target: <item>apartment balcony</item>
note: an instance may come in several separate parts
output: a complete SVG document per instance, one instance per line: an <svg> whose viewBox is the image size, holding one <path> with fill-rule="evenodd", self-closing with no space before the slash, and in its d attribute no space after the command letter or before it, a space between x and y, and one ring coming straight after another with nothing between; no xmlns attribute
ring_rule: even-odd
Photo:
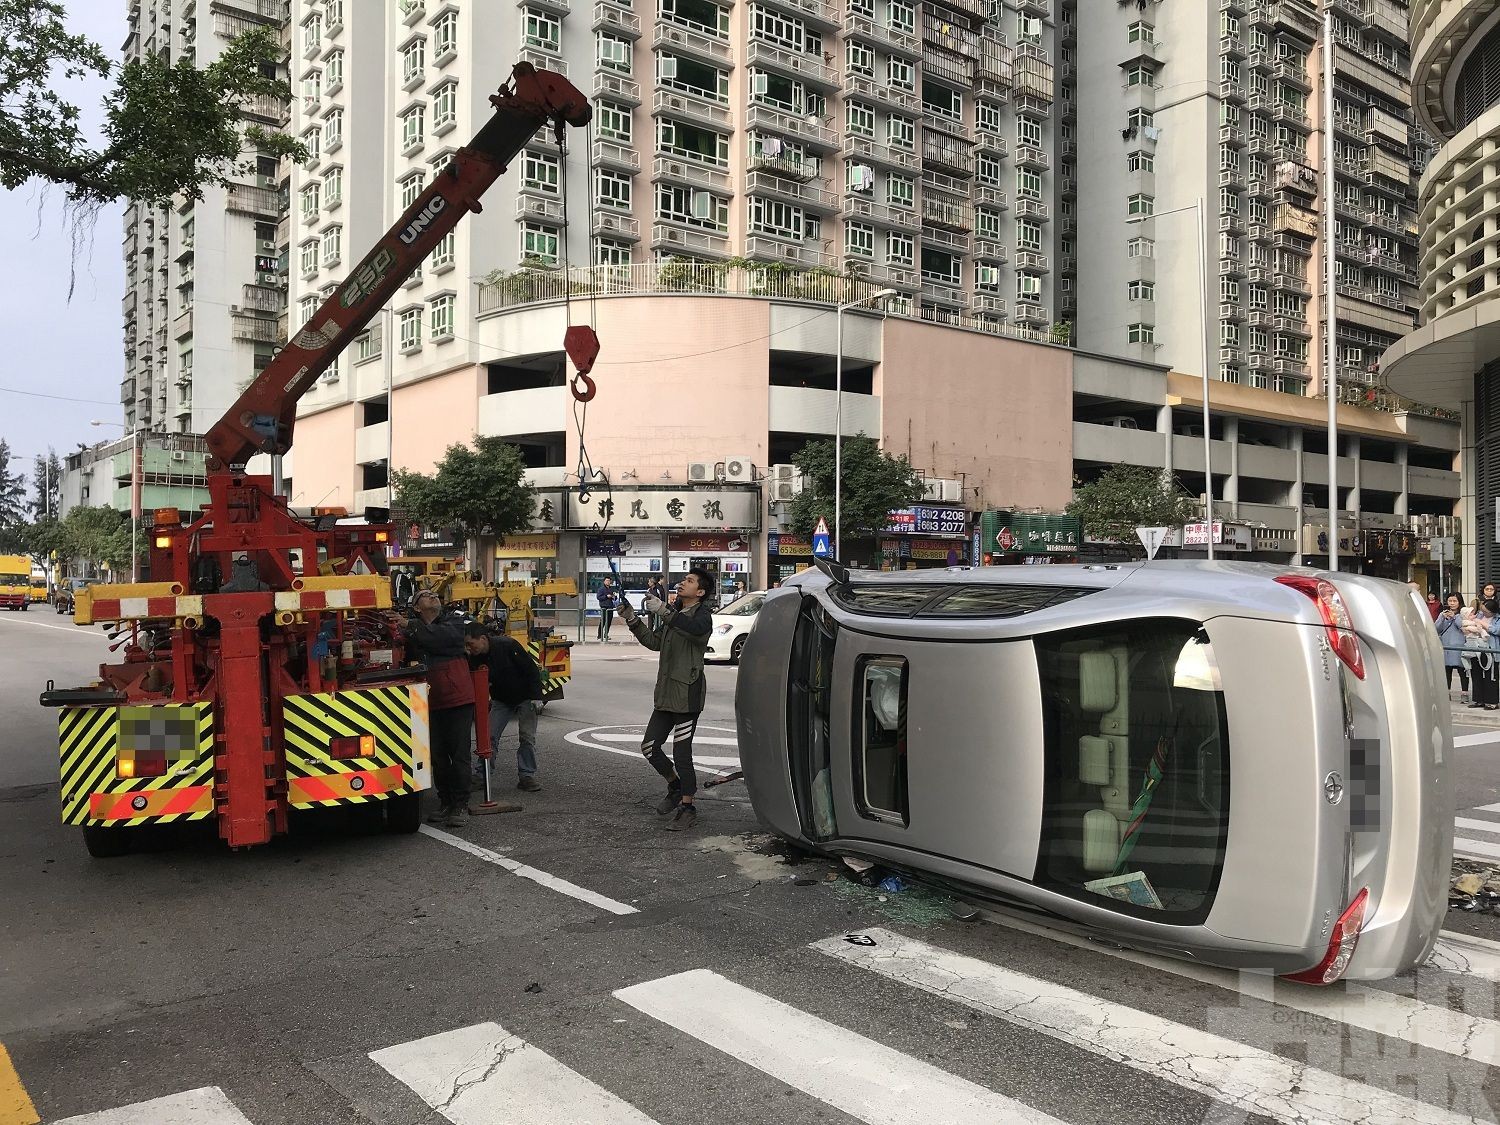
<svg viewBox="0 0 1500 1125"><path fill-rule="evenodd" d="M596 97L604 97L629 104L634 107L642 105L642 100L639 83L632 79L609 71L598 71L595 76L593 92Z"/></svg>
<svg viewBox="0 0 1500 1125"><path fill-rule="evenodd" d="M1023 196L1017 198L1014 205L1014 212L1017 218L1024 218L1042 222L1050 221L1050 205L1038 199Z"/></svg>
<svg viewBox="0 0 1500 1125"><path fill-rule="evenodd" d="M1295 87L1305 92L1310 92L1312 87L1308 71L1304 66L1288 59L1283 59L1276 62L1271 70L1272 77L1282 82Z"/></svg>
<svg viewBox="0 0 1500 1125"><path fill-rule="evenodd" d="M1008 155L1008 144L1005 138L997 132L992 132L983 127L976 129L974 147L981 151L993 153L1003 158Z"/></svg>
<svg viewBox="0 0 1500 1125"><path fill-rule="evenodd" d="M937 3L959 12L971 18L971 20L977 23L989 18L990 5L985 0L936 0Z"/></svg>
<svg viewBox="0 0 1500 1125"><path fill-rule="evenodd" d="M550 71L566 78L568 71L568 66L566 62L555 49L543 49L532 47L524 47L519 53L519 61L526 62L536 68Z"/></svg>
<svg viewBox="0 0 1500 1125"><path fill-rule="evenodd" d="M718 67L734 68L733 49L729 41L679 24L660 21L656 26L652 41L653 49L659 50L665 48Z"/></svg>
<svg viewBox="0 0 1500 1125"><path fill-rule="evenodd" d="M133 378L127 378L121 381L120 400L123 403L128 403L134 400L136 393L136 380Z"/></svg>
<svg viewBox="0 0 1500 1125"><path fill-rule="evenodd" d="M1237 258L1231 257L1220 257L1220 278L1241 279L1245 277L1245 264Z"/></svg>
<svg viewBox="0 0 1500 1125"><path fill-rule="evenodd" d="M974 294L973 303L973 309L976 314L997 317L1003 319L1007 317L1008 313L1006 299L995 294L979 291Z"/></svg>
<svg viewBox="0 0 1500 1125"><path fill-rule="evenodd" d="M925 137L922 147L922 160L924 167L943 169L959 175L968 176L972 174L973 162L972 152L967 145L959 143L942 144L933 142Z"/></svg>
<svg viewBox="0 0 1500 1125"><path fill-rule="evenodd" d="M231 335L236 339L260 343L279 344L285 342L275 319L236 314L231 317Z"/></svg>
<svg viewBox="0 0 1500 1125"><path fill-rule="evenodd" d="M125 321L129 321L135 317L137 309L138 296L133 290L126 293L122 299L122 316Z"/></svg>
<svg viewBox="0 0 1500 1125"><path fill-rule="evenodd" d="M1017 250L1014 259L1015 270L1038 274L1045 274L1050 272L1050 263L1047 255L1028 250Z"/></svg>
<svg viewBox="0 0 1500 1125"><path fill-rule="evenodd" d="M252 284L243 284L239 308L269 315L278 315L286 309L286 294L278 289ZM235 306L231 306L231 311L237 311Z"/></svg>
<svg viewBox="0 0 1500 1125"><path fill-rule="evenodd" d="M1013 312L1010 318L1012 322L1022 325L1031 326L1044 326L1050 323L1050 317L1046 308L1039 304L1026 301L1017 301Z"/></svg>
<svg viewBox="0 0 1500 1125"><path fill-rule="evenodd" d="M747 127L753 131L769 132L797 140L811 148L825 152L838 151L840 142L837 133L826 124L826 119L818 118L812 120L770 106L752 103L748 108ZM909 164L892 166L903 167L916 167L916 157L911 155ZM844 145L844 153L850 156L848 139Z"/></svg>
<svg viewBox="0 0 1500 1125"><path fill-rule="evenodd" d="M1009 259L1009 251L1005 244L996 239L984 238L977 238L974 242L973 255L976 262L993 263L1006 263Z"/></svg>
<svg viewBox="0 0 1500 1125"><path fill-rule="evenodd" d="M667 115L720 132L732 132L734 127L734 116L729 107L704 95L674 88L670 89L658 89L654 96L652 113L654 117Z"/></svg>
<svg viewBox="0 0 1500 1125"><path fill-rule="evenodd" d="M936 78L956 86L967 89L974 84L974 65L973 60L945 53L940 54L934 49L930 49L922 55L922 67L924 76Z"/></svg>
<svg viewBox="0 0 1500 1125"><path fill-rule="evenodd" d="M729 257L729 239L722 234L658 219L653 225L650 249L689 255L705 255L715 257Z"/></svg>
<svg viewBox="0 0 1500 1125"><path fill-rule="evenodd" d="M935 225L923 225L921 232L921 238L924 244L933 246L952 253L967 256L971 249L971 236L965 232L944 229Z"/></svg>
<svg viewBox="0 0 1500 1125"><path fill-rule="evenodd" d="M958 311L966 308L966 299L957 282L941 281L924 276L921 283L921 298L924 306L935 305L944 307L952 311Z"/></svg>
<svg viewBox="0 0 1500 1125"><path fill-rule="evenodd" d="M1409 143L1410 131L1407 123L1404 119L1373 106L1367 112L1363 120L1365 140L1369 143L1386 142L1405 149Z"/></svg>
<svg viewBox="0 0 1500 1125"><path fill-rule="evenodd" d="M606 31L634 41L641 37L641 18L629 9L610 2L599 2L594 5L593 26L594 31Z"/></svg>
<svg viewBox="0 0 1500 1125"><path fill-rule="evenodd" d="M1225 302L1219 305L1219 320L1234 323L1242 323L1245 319L1245 310L1239 303Z"/></svg>
<svg viewBox="0 0 1500 1125"><path fill-rule="evenodd" d="M1295 106L1284 102L1277 102L1271 107L1270 116L1277 123L1293 126L1306 132L1311 130L1312 126L1311 120L1306 111Z"/></svg>
<svg viewBox="0 0 1500 1125"><path fill-rule="evenodd" d="M1408 12L1389 0L1365 0L1365 8L1364 15L1367 28L1403 47L1408 43Z"/></svg>
<svg viewBox="0 0 1500 1125"><path fill-rule="evenodd" d="M1247 228L1243 218L1239 213L1223 213L1220 218L1219 228L1220 232L1238 236L1246 233Z"/></svg>
<svg viewBox="0 0 1500 1125"><path fill-rule="evenodd" d="M875 286L896 288L908 292L915 291L918 287L918 278L915 270L888 265L881 266L859 263L858 277Z"/></svg>
<svg viewBox="0 0 1500 1125"><path fill-rule="evenodd" d="M840 210L840 203L834 193L817 184L784 177L763 171L751 171L746 174L746 194L777 199L792 203L805 209L826 214L834 214Z"/></svg>
<svg viewBox="0 0 1500 1125"><path fill-rule="evenodd" d="M967 201L947 198L934 192L924 190L921 205L921 213L925 235L928 226L933 226L955 231L967 232L973 229L973 208Z"/></svg>
<svg viewBox="0 0 1500 1125"><path fill-rule="evenodd" d="M1273 275L1273 285L1278 289L1304 296L1311 296L1311 291L1309 283L1305 276L1282 272L1278 272Z"/></svg>
<svg viewBox="0 0 1500 1125"><path fill-rule="evenodd" d="M1370 267L1396 276L1407 283L1415 285L1417 281L1417 274L1414 267L1404 262L1398 257L1371 250L1368 255L1368 259Z"/></svg>
<svg viewBox="0 0 1500 1125"><path fill-rule="evenodd" d="M746 167L749 172L767 172L786 179L803 182L821 177L821 162L788 155L771 156L764 153L751 152L748 156Z"/></svg>
<svg viewBox="0 0 1500 1125"><path fill-rule="evenodd" d="M1246 136L1243 129L1234 126L1222 125L1220 129L1219 139L1221 144L1234 148L1244 148L1246 141Z"/></svg>
<svg viewBox="0 0 1500 1125"><path fill-rule="evenodd" d="M174 318L171 331L173 339L181 340L192 335L194 318L192 309L187 309Z"/></svg>
<svg viewBox="0 0 1500 1125"><path fill-rule="evenodd" d="M1273 218L1273 228L1278 235L1284 232L1294 233L1308 239L1316 238L1318 226L1317 217L1314 213L1282 204L1276 208Z"/></svg>
<svg viewBox="0 0 1500 1125"><path fill-rule="evenodd" d="M1236 81L1223 80L1218 85L1220 100L1234 104L1244 105L1246 101L1246 95L1243 83Z"/></svg>
<svg viewBox="0 0 1500 1125"><path fill-rule="evenodd" d="M1374 182L1375 178L1383 178L1399 186L1403 194L1411 179L1410 167L1407 161L1396 157L1375 146L1367 147L1363 166L1366 171L1366 182Z"/></svg>
<svg viewBox="0 0 1500 1125"><path fill-rule="evenodd" d="M226 206L228 211L247 214L274 220L279 216L281 209L280 195L274 190L241 184L231 183L226 190L227 197Z"/></svg>
<svg viewBox="0 0 1500 1125"><path fill-rule="evenodd" d="M864 74L846 72L843 85L844 97L855 96L889 107L893 107L908 113L920 116L923 111L920 99L916 93L891 86L888 82L877 81Z"/></svg>
<svg viewBox="0 0 1500 1125"><path fill-rule="evenodd" d="M523 190L516 199L515 214L518 220L531 220L550 223L562 223L564 215L564 209L561 197L548 194Z"/></svg>
<svg viewBox="0 0 1500 1125"><path fill-rule="evenodd" d="M1046 120L1051 117L1052 103L1051 98L1042 98L1032 94L1024 94L1017 92L1012 100L1013 107L1018 114L1040 120Z"/></svg>
<svg viewBox="0 0 1500 1125"><path fill-rule="evenodd" d="M1305 361L1284 357L1277 357L1272 360L1271 368L1274 374L1295 377L1304 380L1308 379L1308 365Z"/></svg>
<svg viewBox="0 0 1500 1125"><path fill-rule="evenodd" d="M905 231L915 231L920 225L916 210L876 202L858 195L848 194L843 199L842 214L845 220L864 222L876 226Z"/></svg>
<svg viewBox="0 0 1500 1125"><path fill-rule="evenodd" d="M1008 194L1005 190L986 185L976 185L973 190L973 200L976 206L984 207L1003 211L1010 207Z"/></svg>
<svg viewBox="0 0 1500 1125"><path fill-rule="evenodd" d="M657 154L653 161L653 182L668 181L691 187L707 189L725 195L733 195L729 172L718 167L669 155Z"/></svg>
<svg viewBox="0 0 1500 1125"><path fill-rule="evenodd" d="M916 171L919 167L919 159L916 153L910 150L899 149L864 138L853 136L845 136L843 146L843 156L857 158L875 165L905 171Z"/></svg>
<svg viewBox="0 0 1500 1125"><path fill-rule="evenodd" d="M825 90L837 90L840 85L839 75L834 67L824 62L821 55L816 56L796 52L753 38L748 44L747 61L750 66L760 69L779 73Z"/></svg>
<svg viewBox="0 0 1500 1125"><path fill-rule="evenodd" d="M1272 328L1279 333L1297 336L1303 338L1311 339L1312 333L1305 319L1301 317L1279 315L1274 318Z"/></svg>
<svg viewBox="0 0 1500 1125"><path fill-rule="evenodd" d="M835 264L833 256L822 248L822 244L788 240L761 234L750 234L745 241L745 256L750 259L774 262L805 269L828 268Z"/></svg>
<svg viewBox="0 0 1500 1125"><path fill-rule="evenodd" d="M921 39L917 34L880 25L865 17L851 13L845 19L844 34L876 46L889 52L911 59L920 58L922 53Z"/></svg>
<svg viewBox="0 0 1500 1125"><path fill-rule="evenodd" d="M1390 294L1374 286L1363 287L1360 297L1365 301L1399 311L1404 311L1408 308L1406 300L1399 296Z"/></svg>
<svg viewBox="0 0 1500 1125"><path fill-rule="evenodd" d="M285 99L266 94L259 94L246 97L240 104L242 112L250 116L280 125L286 118L288 111L288 103Z"/></svg>
<svg viewBox="0 0 1500 1125"><path fill-rule="evenodd" d="M606 168L634 175L640 171L641 164L639 152L628 145L606 140L594 140L592 148L593 164L598 168Z"/></svg>
<svg viewBox="0 0 1500 1125"><path fill-rule="evenodd" d="M838 29L843 22L841 5L837 7L822 0L765 0L768 7L780 9L808 23L818 26L826 30Z"/></svg>

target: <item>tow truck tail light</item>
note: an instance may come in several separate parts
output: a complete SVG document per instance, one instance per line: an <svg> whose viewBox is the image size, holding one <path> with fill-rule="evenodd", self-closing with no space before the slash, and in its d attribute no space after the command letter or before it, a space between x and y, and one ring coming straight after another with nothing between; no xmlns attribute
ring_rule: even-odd
<svg viewBox="0 0 1500 1125"><path fill-rule="evenodd" d="M1289 975L1283 979L1317 985L1332 984L1341 978L1346 971L1354 953L1363 924L1368 901L1368 888L1361 890L1333 926L1327 951L1321 962L1311 970Z"/></svg>
<svg viewBox="0 0 1500 1125"><path fill-rule="evenodd" d="M165 776L167 769L167 758L165 753L154 753L136 751L120 754L117 759L117 777L125 779Z"/></svg>
<svg viewBox="0 0 1500 1125"><path fill-rule="evenodd" d="M1274 580L1279 583L1302 592L1318 606L1332 649L1358 679L1364 679L1365 671L1358 639L1351 616L1337 588L1328 579L1301 575L1283 575Z"/></svg>
<svg viewBox="0 0 1500 1125"><path fill-rule="evenodd" d="M332 739L329 748L330 757L337 759L366 758L374 756L375 740L373 735L366 734L354 736L340 736Z"/></svg>

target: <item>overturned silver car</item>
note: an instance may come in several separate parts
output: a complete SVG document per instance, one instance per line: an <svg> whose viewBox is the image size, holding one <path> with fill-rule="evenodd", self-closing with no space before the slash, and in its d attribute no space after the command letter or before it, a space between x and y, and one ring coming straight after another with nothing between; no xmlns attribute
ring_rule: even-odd
<svg viewBox="0 0 1500 1125"><path fill-rule="evenodd" d="M743 653L737 696L740 755L754 809L768 829L809 849L865 857L979 898L1134 947L1316 983L1388 977L1421 963L1430 955L1444 914L1451 859L1451 722L1438 643L1427 612L1407 586L1359 576L1250 563L1159 562L1113 566L1008 567L874 574L825 565L768 594Z"/></svg>

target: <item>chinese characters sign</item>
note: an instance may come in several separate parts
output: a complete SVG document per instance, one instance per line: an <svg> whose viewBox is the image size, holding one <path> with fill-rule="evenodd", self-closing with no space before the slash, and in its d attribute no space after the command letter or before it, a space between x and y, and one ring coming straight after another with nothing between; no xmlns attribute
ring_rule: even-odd
<svg viewBox="0 0 1500 1125"><path fill-rule="evenodd" d="M924 535L945 535L968 536L968 512L961 508L947 508L927 506L915 506L911 508L894 510L890 513L888 525L883 529L886 534L901 533Z"/></svg>
<svg viewBox="0 0 1500 1125"><path fill-rule="evenodd" d="M1074 516L1015 514L1003 512L985 512L982 519L983 541L986 552L996 556L1019 555L1072 555L1077 553L1082 537L1079 520Z"/></svg>
<svg viewBox="0 0 1500 1125"><path fill-rule="evenodd" d="M624 531L653 529L758 530L760 525L759 490L696 490L692 489L632 490L598 488L589 492L587 505L582 502L576 489L566 494L566 518L568 527L577 529L610 528Z"/></svg>

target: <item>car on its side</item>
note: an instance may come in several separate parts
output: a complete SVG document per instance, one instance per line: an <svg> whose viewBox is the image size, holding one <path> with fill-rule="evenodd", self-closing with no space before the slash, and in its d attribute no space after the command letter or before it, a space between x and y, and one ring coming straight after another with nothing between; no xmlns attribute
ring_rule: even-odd
<svg viewBox="0 0 1500 1125"><path fill-rule="evenodd" d="M766 597L766 591L755 591L741 595L713 613L713 623L708 650L705 654L705 661L726 661L732 664L739 663L748 637Z"/></svg>
<svg viewBox="0 0 1500 1125"><path fill-rule="evenodd" d="M873 574L822 563L766 597L743 653L736 698L739 751L753 807L768 829L808 849L871 860L1011 911L1122 945L1312 983L1391 977L1426 961L1445 916L1452 848L1452 731L1440 649L1425 605L1403 584L1355 575L1254 563L1164 561L1101 566L1001 567Z"/></svg>

